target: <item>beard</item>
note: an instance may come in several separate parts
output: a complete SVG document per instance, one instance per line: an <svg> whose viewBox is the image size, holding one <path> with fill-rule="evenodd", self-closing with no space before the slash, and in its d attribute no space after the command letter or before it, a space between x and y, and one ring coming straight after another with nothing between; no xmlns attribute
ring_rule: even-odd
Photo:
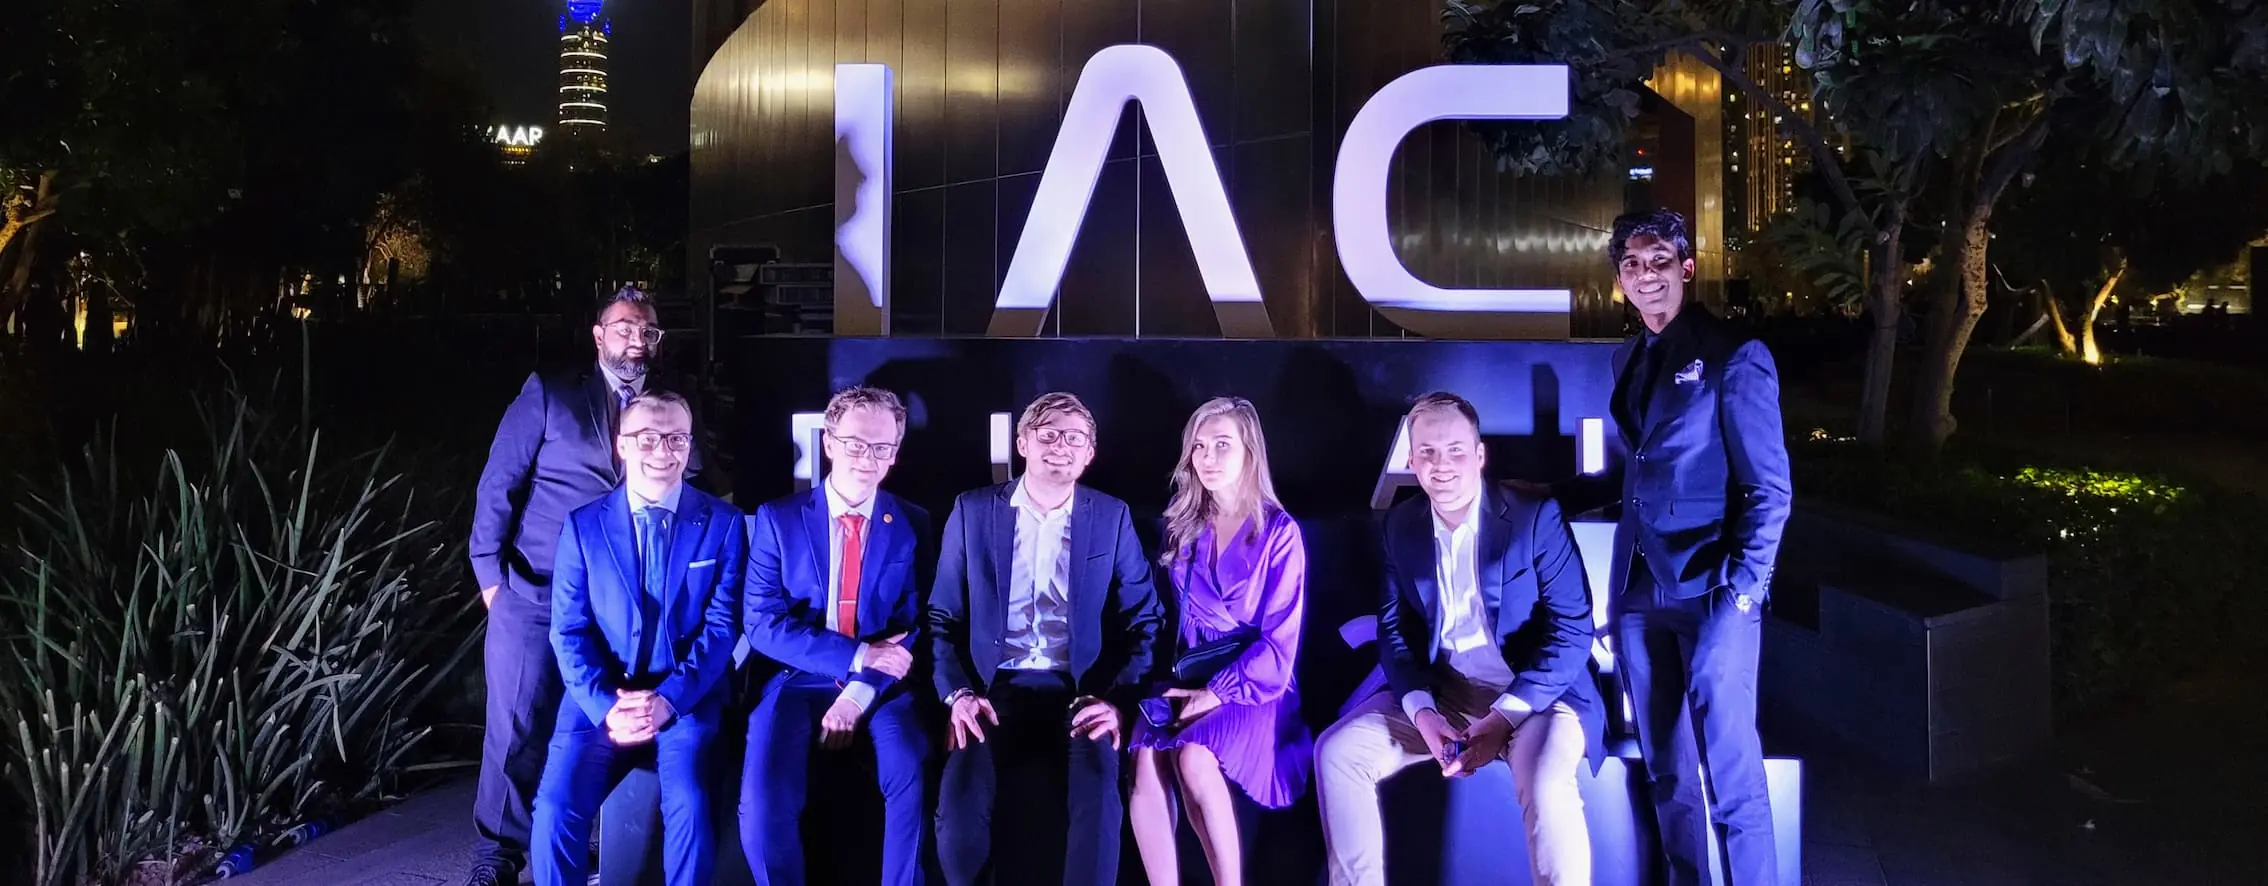
<svg viewBox="0 0 2268 886"><path fill-rule="evenodd" d="M632 358L625 352L606 355L602 358L608 369L621 379L627 381L643 378L647 371L647 363L651 358L651 354Z"/></svg>

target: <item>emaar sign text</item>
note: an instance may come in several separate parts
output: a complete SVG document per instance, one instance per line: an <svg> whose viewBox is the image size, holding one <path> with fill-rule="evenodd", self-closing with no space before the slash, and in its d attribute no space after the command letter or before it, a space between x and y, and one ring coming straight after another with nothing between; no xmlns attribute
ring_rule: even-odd
<svg viewBox="0 0 2268 886"><path fill-rule="evenodd" d="M998 295L988 332L996 336L1036 336L1053 303L1120 119L1129 102L1139 102L1201 276L1225 337L1273 338L1259 284L1184 76L1173 58L1152 45L1109 46L1091 57L1078 80ZM1567 116L1570 74L1562 65L1443 65L1412 71L1379 90L1354 117L1338 153L1332 186L1332 230L1342 268L1358 291L1389 319L1412 332L1436 338L1565 338L1572 294L1566 289L1444 289L1415 278L1393 250L1386 211L1390 160L1407 133L1426 123L1443 120L1549 120ZM857 335L889 334L889 260L892 133L895 110L893 77L885 64L838 64L835 81L837 248L836 332Z"/></svg>

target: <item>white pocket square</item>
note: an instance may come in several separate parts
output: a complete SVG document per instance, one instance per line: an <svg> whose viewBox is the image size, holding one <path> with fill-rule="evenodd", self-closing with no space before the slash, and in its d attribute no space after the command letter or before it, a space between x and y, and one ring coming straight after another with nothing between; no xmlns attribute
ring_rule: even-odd
<svg viewBox="0 0 2268 886"><path fill-rule="evenodd" d="M1692 383L1700 381L1703 368L1703 362L1697 359L1690 363L1676 374L1673 383L1680 384Z"/></svg>
<svg viewBox="0 0 2268 886"><path fill-rule="evenodd" d="M715 565L716 560L712 558L693 562L689 564L688 568L698 568Z"/></svg>

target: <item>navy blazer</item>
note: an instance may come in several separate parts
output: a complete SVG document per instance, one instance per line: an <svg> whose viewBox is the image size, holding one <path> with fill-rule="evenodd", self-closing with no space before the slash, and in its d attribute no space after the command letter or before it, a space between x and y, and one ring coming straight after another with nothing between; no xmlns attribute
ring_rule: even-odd
<svg viewBox="0 0 2268 886"><path fill-rule="evenodd" d="M645 631L662 631L655 646L668 649L675 666L653 687L681 718L711 724L721 714L726 682L720 679L732 666L746 549L742 514L731 505L691 487L685 487L671 523L666 589L658 625L645 625L640 608L639 561L627 492L622 489L572 511L561 531L551 593L551 639L568 697L596 724L601 724L630 679L626 662L635 657Z"/></svg>
<svg viewBox="0 0 2268 886"><path fill-rule="evenodd" d="M1638 370L1642 336L1631 336L1615 353L1614 419L1630 457L1606 474L1565 481L1554 488L1571 512L1580 513L1614 502L1618 489L1622 507L1615 538L1611 589L1620 594L1634 553L1641 554L1655 583L1675 599L1692 599L1725 589L1762 602L1768 599L1776 558L1793 502L1775 364L1765 344L1738 334L1700 305L1687 305L1653 344L1665 350L1647 400L1646 422L1627 412L1627 401Z"/></svg>
<svg viewBox="0 0 2268 886"><path fill-rule="evenodd" d="M1606 712L1599 695L1590 650L1595 633L1589 585L1571 528L1556 502L1487 483L1479 511L1474 575L1503 658L1516 677L1506 691L1538 711L1564 700L1583 723L1594 761L1601 756ZM1437 554L1430 500L1418 495L1395 506L1386 516L1379 640L1381 667L1397 700L1410 692L1433 689L1440 648L1441 601L1437 581Z"/></svg>
<svg viewBox="0 0 2268 886"><path fill-rule="evenodd" d="M1079 694L1108 700L1125 712L1138 698L1149 675L1162 617L1150 566L1123 501L1083 486L1075 487L1069 549L1071 622L1069 648L1071 673ZM1017 480L964 493L957 498L943 531L937 574L929 596L927 613L936 692L941 700L964 688L983 693L993 680L1005 650L1006 609L1009 602L1017 513L1011 502Z"/></svg>
<svg viewBox="0 0 2268 886"><path fill-rule="evenodd" d="M532 372L502 418L478 483L468 551L479 588L506 587L540 604L548 601L554 550L568 512L605 495L623 482L614 457L615 395L608 390L606 377L594 360L575 373L543 375ZM702 470L698 441L688 455L686 474L689 482ZM649 389L662 380L649 378Z"/></svg>
<svg viewBox="0 0 2268 886"><path fill-rule="evenodd" d="M878 701L898 681L873 669L848 674L859 644L908 633L902 645L915 650L920 639L929 519L926 511L885 491L876 491L872 517L866 525L860 575L857 638L830 629L829 592L830 524L825 486L816 484L811 490L763 504L750 519L750 549L745 590L744 621L751 650L799 672L874 685Z"/></svg>

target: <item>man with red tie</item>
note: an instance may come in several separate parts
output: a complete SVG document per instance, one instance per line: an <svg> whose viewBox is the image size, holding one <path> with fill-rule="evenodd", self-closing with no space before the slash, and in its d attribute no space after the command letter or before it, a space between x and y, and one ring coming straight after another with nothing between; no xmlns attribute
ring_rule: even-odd
<svg viewBox="0 0 2268 886"><path fill-rule="evenodd" d="M829 468L824 481L812 490L762 505L752 517L743 621L752 652L778 663L751 715L740 808L742 846L757 883L800 886L807 881L798 823L807 798L806 769L813 744L830 751L871 743L885 812L882 884L909 886L921 882L927 835L923 775L929 747L909 694L899 683L912 665L911 647L921 623L927 567L927 513L878 488L896 459L906 424L906 409L891 391L859 386L835 393L825 410L823 449Z"/></svg>

